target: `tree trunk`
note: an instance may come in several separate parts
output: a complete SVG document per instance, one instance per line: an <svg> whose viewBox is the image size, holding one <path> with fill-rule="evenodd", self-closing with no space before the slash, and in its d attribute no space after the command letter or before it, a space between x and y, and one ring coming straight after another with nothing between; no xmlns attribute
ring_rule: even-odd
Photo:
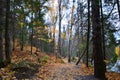
<svg viewBox="0 0 120 80"><path fill-rule="evenodd" d="M53 39L53 47L54 45L53 49L53 53L55 53L55 29L54 27Z"/></svg>
<svg viewBox="0 0 120 80"><path fill-rule="evenodd" d="M23 51L23 25L21 25L20 28L21 32L20 33L20 50Z"/></svg>
<svg viewBox="0 0 120 80"><path fill-rule="evenodd" d="M7 0L6 9L6 18L5 31L5 50L7 63L11 63L11 56L10 43L10 31L9 33L10 29L9 22L10 8L10 0Z"/></svg>
<svg viewBox="0 0 120 80"><path fill-rule="evenodd" d="M14 52L15 48L15 25L13 21L13 25L12 34L13 32L12 37L12 44L13 42L12 46L13 45L12 49ZM13 19L15 19L14 17ZM14 16L14 15L13 14L13 16Z"/></svg>
<svg viewBox="0 0 120 80"><path fill-rule="evenodd" d="M103 13L102 4L102 0L100 0L100 4L101 14L101 27L102 39L102 49L104 60L106 59L105 50L105 38L104 33L105 35L104 30L104 24Z"/></svg>
<svg viewBox="0 0 120 80"><path fill-rule="evenodd" d="M58 0L59 8L59 38L58 43L59 49L59 53L61 56L61 0Z"/></svg>
<svg viewBox="0 0 120 80"><path fill-rule="evenodd" d="M88 64L89 52L89 42L90 30L90 0L88 0L88 26L87 39L87 43L86 48L87 46L86 59L86 65L88 68Z"/></svg>
<svg viewBox="0 0 120 80"><path fill-rule="evenodd" d="M78 65L81 59L86 53L86 47L85 49L81 55L79 55L79 58L77 62L76 61L76 65Z"/></svg>
<svg viewBox="0 0 120 80"><path fill-rule="evenodd" d="M85 41L83 39L83 27L84 29L83 24L83 7L82 9L83 6L81 2L79 6L81 7L79 7L80 9L79 13L80 11L80 19L79 23L80 21L80 25L81 29L80 27L81 38L81 42Z"/></svg>
<svg viewBox="0 0 120 80"><path fill-rule="evenodd" d="M12 51L16 50L15 49L15 32L16 34L15 27L15 21L16 23L15 18L15 13L12 13L12 19L14 20L11 20L13 26L12 27ZM15 5L14 7L14 4L12 8L14 9Z"/></svg>
<svg viewBox="0 0 120 80"><path fill-rule="evenodd" d="M31 19L31 24L32 22L31 29L31 33L30 37L31 41L31 55L33 51L32 47L33 45L33 13L32 11ZM32 5L32 9L33 11L33 3Z"/></svg>
<svg viewBox="0 0 120 80"><path fill-rule="evenodd" d="M74 21L74 15L73 17L74 13L73 15L74 9L74 0L73 1L72 9L71 18L71 24L69 34L70 35L69 40L69 44L68 48L69 46L68 51L68 62L71 62L71 45L72 33L72 29Z"/></svg>
<svg viewBox="0 0 120 80"><path fill-rule="evenodd" d="M117 0L117 4L119 16L119 21L120 19L120 9L119 0Z"/></svg>
<svg viewBox="0 0 120 80"><path fill-rule="evenodd" d="M77 27L77 31L76 29L77 34L78 38L77 36L78 42L78 52L77 56L80 57L80 49L79 51L80 43L80 21L79 23L80 15L80 10L79 12L80 8L79 5L80 7L79 2L76 3L78 4L77 11L77 16L78 20Z"/></svg>
<svg viewBox="0 0 120 80"><path fill-rule="evenodd" d="M69 33L70 35L69 42L68 46L69 44L68 49L68 61L70 64L71 60L71 33Z"/></svg>
<svg viewBox="0 0 120 80"><path fill-rule="evenodd" d="M93 46L94 60L94 76L99 79L101 80L105 80L106 79L105 76L105 64L102 51L102 42L101 44L102 41L101 30L100 15L100 8L99 4L100 0L92 0L92 22L93 36Z"/></svg>
<svg viewBox="0 0 120 80"><path fill-rule="evenodd" d="M3 54L3 49L2 44L3 40L2 37L3 33L2 35L3 29L3 13L4 15L3 11L4 7L3 6L3 0L1 0L0 3L0 12L1 10L0 15L0 68L3 67L3 59L4 61Z"/></svg>
<svg viewBox="0 0 120 80"><path fill-rule="evenodd" d="M31 38L30 36L31 40L31 55L33 51L32 47L33 45L33 25L32 27Z"/></svg>

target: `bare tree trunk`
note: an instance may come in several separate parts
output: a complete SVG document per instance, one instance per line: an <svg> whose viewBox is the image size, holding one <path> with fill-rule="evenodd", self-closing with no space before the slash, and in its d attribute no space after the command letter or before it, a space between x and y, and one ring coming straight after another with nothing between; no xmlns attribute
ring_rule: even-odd
<svg viewBox="0 0 120 80"><path fill-rule="evenodd" d="M60 56L61 54L61 0L58 0L59 8L59 37L58 41L59 51Z"/></svg>
<svg viewBox="0 0 120 80"><path fill-rule="evenodd" d="M77 60L76 65L78 65L81 59L86 53L86 47L85 49L81 55L79 57L78 62Z"/></svg>
<svg viewBox="0 0 120 80"><path fill-rule="evenodd" d="M102 45L102 50L104 61L106 59L105 46L105 38L104 33L105 35L104 30L104 24L103 13L102 4L102 0L100 0L100 4L101 14L101 29L102 39L102 43L101 41ZM105 66L106 67L106 63ZM106 72L106 68L105 69Z"/></svg>
<svg viewBox="0 0 120 80"><path fill-rule="evenodd" d="M4 10L3 3L4 5L3 0L1 0L0 3L0 68L3 67L3 59L4 61L3 54L3 43L2 45L3 39L2 37L3 33L2 35L3 31L3 13L4 15L3 8Z"/></svg>
<svg viewBox="0 0 120 80"><path fill-rule="evenodd" d="M31 43L31 55L33 51L32 46L33 48L33 13L32 11L31 19L31 24L32 22L31 29L31 37L30 35ZM33 11L33 3L32 5L32 9Z"/></svg>
<svg viewBox="0 0 120 80"><path fill-rule="evenodd" d="M86 65L88 68L88 64L89 52L89 43L90 31L90 0L88 0L88 26L87 39L87 43L86 48L87 46L86 59Z"/></svg>
<svg viewBox="0 0 120 80"><path fill-rule="evenodd" d="M68 48L68 62L71 62L71 38L72 36L69 30L69 35L70 35L69 39ZM71 27L72 29L72 25L71 23ZM72 31L72 30L71 29L71 31Z"/></svg>
<svg viewBox="0 0 120 80"><path fill-rule="evenodd" d="M101 11L101 24L102 28L101 26L102 39L102 47L103 55L104 59L106 59L105 50L105 38L104 33L105 35L104 30L104 24L103 13L102 4L102 0L100 0L100 5L101 9L100 7Z"/></svg>
<svg viewBox="0 0 120 80"><path fill-rule="evenodd" d="M15 49L15 31L16 33L15 28L15 21L16 23L15 18L15 13L12 13L12 20L13 18L12 22L13 26L12 27L12 51L16 50ZM13 4L12 3L13 7L11 8L15 9L15 5ZM13 2L14 2L14 1L13 0Z"/></svg>
<svg viewBox="0 0 120 80"><path fill-rule="evenodd" d="M20 28L20 50L23 51L23 25L21 25Z"/></svg>
<svg viewBox="0 0 120 80"><path fill-rule="evenodd" d="M21 51L25 50L24 49L24 37L25 33L24 35L25 23L25 14L23 20L23 25L20 27L22 27L21 30Z"/></svg>
<svg viewBox="0 0 120 80"><path fill-rule="evenodd" d="M12 46L13 46L12 49L14 51L15 50L15 23L13 22L13 29L12 29L12 33L14 34L12 35L12 43L13 43ZM15 19L14 17L12 18ZM13 15L14 16L14 15Z"/></svg>
<svg viewBox="0 0 120 80"><path fill-rule="evenodd" d="M80 31L80 26L78 25L78 32L77 33L78 34L78 57L80 57L80 50L79 50L79 47L80 47L80 32L79 32ZM78 23L79 24L79 23Z"/></svg>
<svg viewBox="0 0 120 80"><path fill-rule="evenodd" d="M82 3L80 3L79 7L80 5L80 12L79 10L80 18L80 24L81 30L80 28L81 38L81 42L85 41L83 39L83 10L82 6L83 8Z"/></svg>
<svg viewBox="0 0 120 80"><path fill-rule="evenodd" d="M71 62L71 45L72 33L72 29L74 21L74 17L73 19L74 15L73 17L74 5L74 0L73 1L73 3L71 16L71 25L70 23L71 27L70 25L69 35L70 35L69 40L69 44L68 48L69 46L68 51L68 62Z"/></svg>
<svg viewBox="0 0 120 80"><path fill-rule="evenodd" d="M102 43L100 42L102 42L101 27L102 27L100 21L101 23L100 18L100 5L99 7L100 2L99 4L100 0L92 0L92 22L93 36L93 46L94 60L94 76L99 79L101 80L105 80L106 79L105 76L105 64L102 51Z"/></svg>
<svg viewBox="0 0 120 80"><path fill-rule="evenodd" d="M78 19L77 28L76 32L77 30L77 34L78 38L77 36L78 42L78 46L77 49L78 47L78 52L77 56L80 57L80 49L79 51L80 43L80 21L79 23L80 16L79 12L80 8L79 6L79 2L76 3L78 4L77 11L77 17Z"/></svg>
<svg viewBox="0 0 120 80"><path fill-rule="evenodd" d="M33 45L33 44L33 25L31 31L32 31L31 34L31 55L33 51L32 47Z"/></svg>
<svg viewBox="0 0 120 80"><path fill-rule="evenodd" d="M10 0L7 0L6 9L6 19L5 32L5 50L7 63L11 63L11 53L10 46L11 48L10 43L10 31L9 33L10 29L9 23L10 11Z"/></svg>

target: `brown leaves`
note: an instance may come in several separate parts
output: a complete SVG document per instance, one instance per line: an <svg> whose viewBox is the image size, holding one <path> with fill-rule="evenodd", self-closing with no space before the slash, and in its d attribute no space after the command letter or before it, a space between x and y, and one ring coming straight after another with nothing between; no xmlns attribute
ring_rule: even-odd
<svg viewBox="0 0 120 80"><path fill-rule="evenodd" d="M40 77L42 77L42 79L49 80L75 80L76 75L77 76L81 76L94 75L94 68L92 67L88 67L88 68L84 65L86 64L81 63L81 64L76 66L74 63L67 63L66 60L62 60L66 62L62 63L57 63L59 62L56 63L51 61L56 59L54 58L52 58L50 63L49 63L41 69L40 73L39 74ZM106 75L106 76L108 79L109 80L119 80L120 78L120 74L107 72Z"/></svg>
<svg viewBox="0 0 120 80"><path fill-rule="evenodd" d="M0 76L1 78L3 74L1 73L3 72L0 72Z"/></svg>
<svg viewBox="0 0 120 80"><path fill-rule="evenodd" d="M120 80L120 74L112 72L108 72L107 71L106 76L108 79L109 80Z"/></svg>
<svg viewBox="0 0 120 80"><path fill-rule="evenodd" d="M13 52L12 63L14 64L18 64L19 62L19 67L19 69L23 68L27 70L29 69L31 70L31 74L32 73L35 72L35 76L33 80L35 79L36 80L75 80L75 77L78 76L82 76L93 75L94 73L94 68L92 67L87 68L85 64L81 63L79 64L81 65L76 65L73 63L67 63L68 58L63 59L59 58L55 59L57 58L53 55L48 55L45 53L41 53L39 52L35 54L31 55L30 55L28 51L25 51L15 50L14 54ZM0 79L3 78L1 79L8 80L14 80L18 78L15 75L18 69L18 68L13 68L16 69L17 69L16 71L14 71L10 69L10 65L8 66L0 69ZM119 80L120 78L120 74L115 73L111 72L107 72L106 75L106 76L108 79L109 80ZM36 66L39 65L38 60L37 62L38 58L42 59L42 61L47 60L46 64L43 65L42 62L39 64L42 64L42 67ZM34 64L30 64L31 61ZM21 64L20 62L24 63L25 64ZM24 66L25 67L20 67L20 66ZM30 79L26 79L24 80L28 80ZM30 73L28 70L29 74L30 74ZM25 62L26 60L26 64ZM19 72L18 74L20 74ZM27 66L27 69L26 68Z"/></svg>
<svg viewBox="0 0 120 80"><path fill-rule="evenodd" d="M0 80L2 79L3 80L9 80L13 79L13 76L14 72L12 70L11 72L9 66L5 68L1 68L0 71Z"/></svg>
<svg viewBox="0 0 120 80"><path fill-rule="evenodd" d="M118 45L115 49L116 54L119 56L120 54L120 47Z"/></svg>

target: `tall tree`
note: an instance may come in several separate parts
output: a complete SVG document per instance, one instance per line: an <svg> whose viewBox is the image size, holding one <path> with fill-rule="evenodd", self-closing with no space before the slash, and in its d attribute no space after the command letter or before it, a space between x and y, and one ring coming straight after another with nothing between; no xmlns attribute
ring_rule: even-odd
<svg viewBox="0 0 120 80"><path fill-rule="evenodd" d="M13 25L12 28L12 49L14 52L15 48L15 16L13 12L12 19L14 20L11 21Z"/></svg>
<svg viewBox="0 0 120 80"><path fill-rule="evenodd" d="M4 60L3 55L3 49L2 44L3 40L2 37L3 33L2 35L3 29L3 13L4 15L3 8L4 10L3 3L4 5L3 0L0 0L0 12L1 10L0 15L0 67L4 66L3 65L3 58Z"/></svg>
<svg viewBox="0 0 120 80"><path fill-rule="evenodd" d="M90 31L90 0L88 0L88 28L87 32L88 30L87 35L87 44L86 48L87 46L86 57L86 65L88 68L88 64L89 52L88 54L89 50L89 43Z"/></svg>
<svg viewBox="0 0 120 80"><path fill-rule="evenodd" d="M101 80L105 80L106 79L105 76L105 64L102 51L102 42L101 44L102 40L101 42L102 38L101 33L101 25L100 21L101 23L100 18L100 4L99 6L100 2L99 4L100 0L93 0L91 1L92 3L92 22L93 36L93 46L94 60L94 76L99 79Z"/></svg>
<svg viewBox="0 0 120 80"><path fill-rule="evenodd" d="M76 1L73 0L72 10L71 17L70 27L69 32L69 37L68 50L68 62L71 62L71 41L72 35L72 31L74 20L74 16L73 15L75 14L73 14L75 6L74 7L74 2Z"/></svg>
<svg viewBox="0 0 120 80"><path fill-rule="evenodd" d="M103 0L100 0L100 7L101 11L100 9L101 13L101 28L102 40L102 49L104 60L105 58L105 38L104 34L105 36L104 27L104 23L103 14L102 1Z"/></svg>
<svg viewBox="0 0 120 80"><path fill-rule="evenodd" d="M61 2L63 1L59 0L58 0L59 10L59 36L58 41L59 53L61 56L61 19L62 21L61 17L62 19L61 14Z"/></svg>
<svg viewBox="0 0 120 80"><path fill-rule="evenodd" d="M6 3L6 17L5 30L5 47L6 59L9 64L11 61L11 53L10 46L11 48L10 43L10 28L9 24L10 14L10 0L7 0Z"/></svg>
<svg viewBox="0 0 120 80"><path fill-rule="evenodd" d="M31 43L31 55L33 51L32 46L33 48L33 13L32 11L31 18L31 33L30 37ZM31 5L31 9L33 12L33 2Z"/></svg>

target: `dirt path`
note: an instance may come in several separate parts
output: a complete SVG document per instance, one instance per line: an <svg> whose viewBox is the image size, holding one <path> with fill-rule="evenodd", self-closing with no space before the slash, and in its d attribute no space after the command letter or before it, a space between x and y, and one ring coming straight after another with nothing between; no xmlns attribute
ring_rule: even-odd
<svg viewBox="0 0 120 80"><path fill-rule="evenodd" d="M79 70L79 66L78 68L75 64L71 63L66 63L66 62L63 64L57 63L53 65L52 66L53 66L49 71L50 73L47 78L49 79L47 80L73 80L75 76L75 75L79 74L75 71ZM51 66L51 65L49 66L50 68Z"/></svg>
<svg viewBox="0 0 120 80"><path fill-rule="evenodd" d="M92 79L82 79L85 77L81 77L85 75L84 74L86 75L86 72L83 71L80 65L75 65L75 63L67 63L67 60L65 59L62 60L66 63L60 63L50 64L45 67L46 71L44 75L42 76L44 76L44 80L94 80Z"/></svg>
<svg viewBox="0 0 120 80"><path fill-rule="evenodd" d="M93 76L94 70L93 72L93 67L88 67L90 68L85 67L85 65L81 63L80 65L75 65L75 63L69 63L68 64L67 59L63 59L64 63L54 62L51 60L51 63L50 63L46 65L42 67L44 68L40 68L40 72L39 72L37 77L36 80L99 80L97 79ZM119 74L114 73L110 72L107 72L106 78L107 76L108 80L120 80Z"/></svg>

